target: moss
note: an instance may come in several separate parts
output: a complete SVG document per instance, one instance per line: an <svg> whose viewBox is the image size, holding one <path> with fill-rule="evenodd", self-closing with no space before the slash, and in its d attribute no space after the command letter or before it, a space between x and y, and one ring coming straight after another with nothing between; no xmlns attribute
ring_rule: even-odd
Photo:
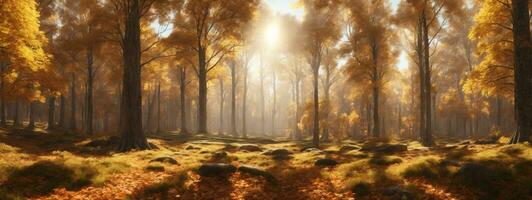
<svg viewBox="0 0 532 200"><path fill-rule="evenodd" d="M145 170L150 171L162 172L165 171L165 170L164 166L156 165L150 165L148 166L147 167L146 165Z"/></svg>
<svg viewBox="0 0 532 200"><path fill-rule="evenodd" d="M367 182L362 180L356 179L355 179L348 182L348 187L355 195L356 196L365 196L369 195L371 191L371 187L370 183Z"/></svg>
<svg viewBox="0 0 532 200"><path fill-rule="evenodd" d="M401 161L403 160L396 156L376 156L372 158L369 161L370 164L379 165L383 165L383 166L395 164L403 162Z"/></svg>
<svg viewBox="0 0 532 200"><path fill-rule="evenodd" d="M440 164L437 160L433 159L427 159L425 161L413 164L405 168L401 173L401 175L405 178L416 178L435 179L448 175L449 173L445 166L441 165Z"/></svg>

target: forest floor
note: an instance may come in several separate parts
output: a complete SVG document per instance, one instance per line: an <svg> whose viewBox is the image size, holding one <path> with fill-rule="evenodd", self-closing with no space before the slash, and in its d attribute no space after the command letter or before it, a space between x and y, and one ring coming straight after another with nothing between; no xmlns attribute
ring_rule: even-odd
<svg viewBox="0 0 532 200"><path fill-rule="evenodd" d="M122 153L113 152L117 137L88 136L56 131L13 129L0 129L0 199L192 199L327 199L532 199L532 148L529 144L505 145L506 138L495 140L439 140L435 146L430 148L424 147L415 141L401 140L349 140L324 144L320 149L308 148L309 142L280 141L256 138L246 139L235 139L227 137L198 135L186 139L172 132L150 135L149 141L155 148L151 150Z"/></svg>

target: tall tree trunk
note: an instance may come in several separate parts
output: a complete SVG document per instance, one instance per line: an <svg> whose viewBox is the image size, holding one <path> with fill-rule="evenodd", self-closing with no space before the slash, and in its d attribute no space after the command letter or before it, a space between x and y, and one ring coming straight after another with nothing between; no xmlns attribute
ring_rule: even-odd
<svg viewBox="0 0 532 200"><path fill-rule="evenodd" d="M224 125L223 115L224 103L225 98L224 97L224 81L221 77L219 80L220 88L220 105L219 110L219 128L218 133L219 135L223 135Z"/></svg>
<svg viewBox="0 0 532 200"><path fill-rule="evenodd" d="M247 138L247 126L246 122L247 114L247 92L248 72L248 68L246 65L244 68L243 80L243 84L242 109L242 136L245 138Z"/></svg>
<svg viewBox="0 0 532 200"><path fill-rule="evenodd" d="M299 124L300 116L300 79L299 74L296 78L295 93L295 103L296 109L295 114L296 118L295 123L295 133L297 141L302 139L301 131L298 125Z"/></svg>
<svg viewBox="0 0 532 200"><path fill-rule="evenodd" d="M517 128L516 132L511 141L511 143L518 143L528 141L532 141L530 137L532 133L532 84L531 80L532 74L532 49L530 35L529 0L512 0L513 37L514 39L514 53L515 51L514 61L515 65L514 76L515 111Z"/></svg>
<svg viewBox="0 0 532 200"><path fill-rule="evenodd" d="M147 105L147 109L146 128L146 133L149 134L153 129L153 112L154 103L156 99L156 92L154 92L153 93L152 88L150 84L149 91L147 96L148 100Z"/></svg>
<svg viewBox="0 0 532 200"><path fill-rule="evenodd" d="M158 82L157 87L157 114L156 129L156 133L161 132L161 128L160 124L161 120L161 84L162 83Z"/></svg>
<svg viewBox="0 0 532 200"><path fill-rule="evenodd" d="M502 99L499 94L498 96L497 94L496 101L497 110L496 113L496 122L497 130L502 131L501 126L502 128L502 122L501 124L502 118Z"/></svg>
<svg viewBox="0 0 532 200"><path fill-rule="evenodd" d="M186 70L184 67L180 67L180 111L181 129L180 131L182 135L188 135L189 133L187 129L187 124L186 105Z"/></svg>
<svg viewBox="0 0 532 200"><path fill-rule="evenodd" d="M419 129L419 134L422 144L425 140L426 128L425 108L425 87L424 80L425 72L424 49L423 39L424 27L422 21L424 16L420 15L417 26L417 35L416 39L417 41L416 52L418 57L418 61L419 85L420 90L419 91Z"/></svg>
<svg viewBox="0 0 532 200"><path fill-rule="evenodd" d="M206 49L200 46L199 51L199 60L198 79L199 83L198 110L198 132L201 133L207 133L207 78L206 53Z"/></svg>
<svg viewBox="0 0 532 200"><path fill-rule="evenodd" d="M14 118L13 122L14 120L13 126L17 128L22 126L20 118L20 112L19 114L20 109L20 105L19 101L16 101L15 104Z"/></svg>
<svg viewBox="0 0 532 200"><path fill-rule="evenodd" d="M87 131L86 130L87 133L92 135L93 133L93 85L94 81L93 58L93 48L94 47L90 46L87 50L87 89L86 110L86 118L85 123L86 121L85 127Z"/></svg>
<svg viewBox="0 0 532 200"><path fill-rule="evenodd" d="M231 134L235 137L239 136L238 135L236 128L236 87L237 81L236 72L236 68L235 64L234 64L230 66L231 68Z"/></svg>
<svg viewBox="0 0 532 200"><path fill-rule="evenodd" d="M52 96L48 97L48 124L47 129L54 129L55 127L55 118L54 120L55 114L55 96L51 95Z"/></svg>
<svg viewBox="0 0 532 200"><path fill-rule="evenodd" d="M6 127L7 123L6 112L6 99L4 93L5 93L4 89L4 81L3 76L4 72L5 62L0 62L0 127Z"/></svg>
<svg viewBox="0 0 532 200"><path fill-rule="evenodd" d="M74 73L72 73L71 76L72 77L71 84L71 91L70 89L71 97L71 108L69 129L72 131L75 131L76 129L76 85L75 83L76 77Z"/></svg>
<svg viewBox="0 0 532 200"><path fill-rule="evenodd" d="M58 127L62 129L65 129L66 127L65 123L66 107L66 98L62 93L60 96L60 105L59 116Z"/></svg>
<svg viewBox="0 0 532 200"><path fill-rule="evenodd" d="M34 102L30 102L29 105L29 122L27 128L30 129L30 130L35 128L35 117L36 103Z"/></svg>
<svg viewBox="0 0 532 200"><path fill-rule="evenodd" d="M380 80L380 75L378 69L378 46L377 42L373 37L371 41L372 51L372 82L373 86L372 90L373 104L373 129L372 133L375 138L379 138L381 134L380 126L379 107L380 102L379 98L380 92L379 88Z"/></svg>
<svg viewBox="0 0 532 200"><path fill-rule="evenodd" d="M124 38L122 42L123 50L123 58L124 66L121 111L120 113L122 120L120 127L121 140L119 145L118 150L123 152L135 149L149 149L150 147L144 134L142 128L142 107L141 84L141 56L140 23L141 14L140 3L139 1L129 1L128 7L126 13Z"/></svg>
<svg viewBox="0 0 532 200"><path fill-rule="evenodd" d="M313 118L313 146L317 148L319 147L319 138L320 134L319 125L319 100L318 87L319 65L314 64L316 65L312 66L313 70L313 99L314 103Z"/></svg>

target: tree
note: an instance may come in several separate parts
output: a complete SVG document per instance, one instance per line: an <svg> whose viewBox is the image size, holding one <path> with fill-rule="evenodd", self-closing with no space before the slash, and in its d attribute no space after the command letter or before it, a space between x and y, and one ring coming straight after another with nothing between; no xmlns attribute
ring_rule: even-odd
<svg viewBox="0 0 532 200"><path fill-rule="evenodd" d="M306 12L305 18L303 24L303 30L306 32L304 45L307 53L307 60L312 71L313 81L313 103L314 107L313 112L313 144L315 147L319 147L319 137L320 133L319 122L319 103L318 84L319 70L322 63L321 62L324 51L327 47L334 44L339 37L339 29L336 21L336 17L338 10L337 3L333 0L323 0L321 1L304 1L304 4Z"/></svg>
<svg viewBox="0 0 532 200"><path fill-rule="evenodd" d="M141 75L141 67L163 56L159 55L148 58L142 58L142 53L148 51L161 41L159 39L154 43L142 46L141 43L141 19L153 20L153 13L159 14L159 18L164 18L166 12L165 8L173 8L170 6L164 6L170 1L140 0L112 0L106 2L108 9L113 11L109 14L116 20L114 35L119 38L113 38L120 43L123 57L123 63L122 96L120 116L120 126L119 130L121 137L118 149L120 151L128 151L134 149L149 149L150 147L143 132L142 124Z"/></svg>
<svg viewBox="0 0 532 200"><path fill-rule="evenodd" d="M514 89L515 107L517 127L516 133L513 137L511 143L518 143L528 141L532 141L531 134L532 136L532 84L531 80L532 74L532 49L530 36L530 27L529 4L529 0L512 0L512 12L514 47L514 61L515 65L514 76Z"/></svg>

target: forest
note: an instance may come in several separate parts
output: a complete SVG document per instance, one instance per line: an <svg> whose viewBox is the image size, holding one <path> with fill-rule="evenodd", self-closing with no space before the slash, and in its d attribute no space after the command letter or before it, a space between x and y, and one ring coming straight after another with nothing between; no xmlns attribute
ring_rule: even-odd
<svg viewBox="0 0 532 200"><path fill-rule="evenodd" d="M0 200L110 199L257 200L353 200L357 199L422 200L532 200L532 40L530 30L532 5L529 0L0 0Z"/></svg>

